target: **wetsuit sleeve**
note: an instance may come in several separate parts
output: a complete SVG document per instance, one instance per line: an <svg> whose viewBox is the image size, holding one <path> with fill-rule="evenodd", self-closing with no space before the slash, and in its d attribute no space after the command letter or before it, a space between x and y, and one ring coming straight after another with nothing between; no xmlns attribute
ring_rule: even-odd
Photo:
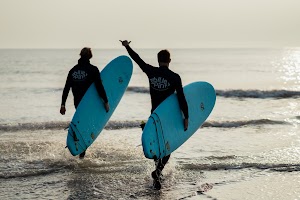
<svg viewBox="0 0 300 200"><path fill-rule="evenodd" d="M71 80L72 82L71 78L70 71L69 74L68 74L64 89L63 88L62 100L61 105L65 106L66 101L69 93L69 91L71 87Z"/></svg>
<svg viewBox="0 0 300 200"><path fill-rule="evenodd" d="M178 82L176 88L177 96L179 103L181 109L184 115L185 119L188 119L189 118L188 107L186 99L183 91L181 79L179 76L178 79L179 77Z"/></svg>
<svg viewBox="0 0 300 200"><path fill-rule="evenodd" d="M133 60L137 63L142 70L143 71L146 73L148 73L152 68L152 66L144 62L136 52L129 46L129 45L125 47L128 52L128 53Z"/></svg>
<svg viewBox="0 0 300 200"><path fill-rule="evenodd" d="M103 100L106 104L108 101L108 100L105 89L104 88L104 87L100 78L100 74L98 68L97 69L95 75L96 75L95 80L95 85L99 95Z"/></svg>

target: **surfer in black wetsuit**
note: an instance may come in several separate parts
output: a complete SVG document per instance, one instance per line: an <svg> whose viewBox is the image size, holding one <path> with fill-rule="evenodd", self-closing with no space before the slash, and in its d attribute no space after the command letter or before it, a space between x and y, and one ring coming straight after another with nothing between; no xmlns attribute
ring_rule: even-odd
<svg viewBox="0 0 300 200"><path fill-rule="evenodd" d="M184 125L184 129L187 130L188 126L188 117L189 119L188 111L188 107L183 91L182 84L180 76L169 69L169 65L171 61L170 54L168 50L162 50L157 54L158 59L159 67L155 67L148 64L143 61L136 52L133 51L129 45L131 43L126 40L122 41L120 40L128 52L130 56L139 66L148 77L150 86L150 90L151 102L152 106L151 113L168 97L176 91L180 107L184 115L184 119L183 121ZM164 167L170 158L170 154L160 159L155 160L156 164L156 169L150 174L154 180L154 187L159 190L161 187L160 179L161 173Z"/></svg>
<svg viewBox="0 0 300 200"><path fill-rule="evenodd" d="M68 74L65 86L63 91L60 112L63 116L66 111L65 105L68 95L70 88L72 88L72 92L74 97L74 103L76 109L82 98L92 83L95 83L99 96L103 99L104 105L106 112L110 111L109 105L105 90L101 81L99 71L97 67L90 64L90 60L92 57L92 52L90 48L86 47L81 50L80 55L82 57L78 60L78 64L71 69ZM79 155L80 158L84 158L85 154L85 151Z"/></svg>

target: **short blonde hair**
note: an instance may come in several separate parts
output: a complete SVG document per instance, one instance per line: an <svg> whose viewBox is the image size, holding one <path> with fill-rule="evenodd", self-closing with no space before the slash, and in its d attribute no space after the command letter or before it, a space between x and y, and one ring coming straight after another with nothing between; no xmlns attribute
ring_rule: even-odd
<svg viewBox="0 0 300 200"><path fill-rule="evenodd" d="M85 47L81 50L80 55L83 59L84 58L91 59L93 55L92 54L91 48L87 47Z"/></svg>

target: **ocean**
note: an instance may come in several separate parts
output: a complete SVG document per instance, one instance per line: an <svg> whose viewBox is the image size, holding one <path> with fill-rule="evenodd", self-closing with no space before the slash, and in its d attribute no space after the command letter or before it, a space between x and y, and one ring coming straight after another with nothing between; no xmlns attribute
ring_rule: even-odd
<svg viewBox="0 0 300 200"><path fill-rule="evenodd" d="M66 106L66 115L62 116L59 112L63 87L69 70L78 62L80 49L0 49L0 199L120 199L171 200L175 199L186 200L202 199L219 200L291 200L300 199L300 48L249 48L224 48L222 49L170 49L172 61L169 68L181 75L183 86L195 81L205 81L211 83L216 90L217 98L215 107L208 119L189 140L173 153L163 173L162 190L153 190L150 174L154 169L154 161L145 158L142 151L140 121L147 121L151 108L147 77L135 63L133 75L126 92L115 112L103 131L87 152L85 159L81 160L72 156L66 148L67 127L74 113L73 97L70 91ZM111 60L120 55L128 55L125 49L94 49L91 62L101 70ZM156 55L159 49L135 49L148 64L157 65Z"/></svg>

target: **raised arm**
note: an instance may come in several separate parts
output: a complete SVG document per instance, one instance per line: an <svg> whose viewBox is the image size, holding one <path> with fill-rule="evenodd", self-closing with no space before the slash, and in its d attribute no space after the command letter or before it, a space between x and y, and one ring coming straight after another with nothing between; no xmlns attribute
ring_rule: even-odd
<svg viewBox="0 0 300 200"><path fill-rule="evenodd" d="M122 44L126 49L129 55L139 66L142 70L142 72L143 70L146 74L147 72L152 66L147 64L148 63L145 63L135 51L128 45L131 43L126 40L122 41L120 39L120 41Z"/></svg>

